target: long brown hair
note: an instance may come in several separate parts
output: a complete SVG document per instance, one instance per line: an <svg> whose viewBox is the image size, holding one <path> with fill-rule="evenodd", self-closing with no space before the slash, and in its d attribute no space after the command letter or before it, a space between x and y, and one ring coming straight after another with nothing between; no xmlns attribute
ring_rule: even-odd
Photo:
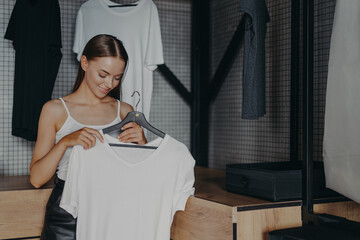
<svg viewBox="0 0 360 240"><path fill-rule="evenodd" d="M119 84L107 94L115 99L120 99L120 94L121 84L124 77L128 62L128 55L123 45L122 41L113 36L105 34L101 34L95 36L89 40L84 49L82 55L86 56L88 61L92 60L98 57L118 57L125 62L125 66L123 75ZM81 63L79 63L77 78L72 90L73 93L78 89L84 79L85 73L81 66Z"/></svg>

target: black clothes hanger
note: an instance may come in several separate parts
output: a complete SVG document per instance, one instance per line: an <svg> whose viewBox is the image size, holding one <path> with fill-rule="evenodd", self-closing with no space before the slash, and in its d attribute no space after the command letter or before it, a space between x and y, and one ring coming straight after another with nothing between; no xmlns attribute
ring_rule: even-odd
<svg viewBox="0 0 360 240"><path fill-rule="evenodd" d="M125 4L111 5L107 6L111 8L120 7L130 7L137 6L137 4L135 3L131 4Z"/></svg>
<svg viewBox="0 0 360 240"><path fill-rule="evenodd" d="M130 122L134 122L145 128L156 135L162 138L166 137L165 136L165 133L157 129L150 124L146 119L143 113L138 111L131 111L133 112L129 112L126 116L121 122L109 127L102 129L103 134L108 134L112 132L117 131L123 132L121 129L125 124ZM155 149L158 147L151 146L131 145L110 143L110 146L135 147L133 148L146 148ZM140 97L136 105L136 109L140 101ZM135 92L136 92L140 95L138 91L136 91L131 95L133 96Z"/></svg>
<svg viewBox="0 0 360 240"><path fill-rule="evenodd" d="M124 4L120 5L109 5L108 7L112 8L119 7L128 7L137 6L137 4Z"/></svg>

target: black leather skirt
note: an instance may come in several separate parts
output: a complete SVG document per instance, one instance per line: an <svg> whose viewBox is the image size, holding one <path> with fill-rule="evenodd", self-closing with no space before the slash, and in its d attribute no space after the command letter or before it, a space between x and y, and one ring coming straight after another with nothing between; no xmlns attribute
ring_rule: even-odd
<svg viewBox="0 0 360 240"><path fill-rule="evenodd" d="M72 215L61 208L59 206L63 190L63 187L65 182L59 178L55 177L55 185L49 198L46 208L44 223L41 235L41 240L72 240L76 239L76 225L77 219L72 217Z"/></svg>

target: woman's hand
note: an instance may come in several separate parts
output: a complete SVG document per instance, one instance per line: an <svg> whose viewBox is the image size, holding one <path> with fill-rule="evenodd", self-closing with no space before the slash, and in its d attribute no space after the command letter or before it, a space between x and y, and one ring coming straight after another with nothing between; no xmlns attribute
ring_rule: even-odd
<svg viewBox="0 0 360 240"><path fill-rule="evenodd" d="M129 122L122 127L121 130L125 130L121 133L120 133L118 137L119 141L124 142L129 142L136 143L139 145L143 145L147 143L143 130L141 126L134 122Z"/></svg>
<svg viewBox="0 0 360 240"><path fill-rule="evenodd" d="M99 131L95 129L86 127L85 127L81 129L80 129L65 136L60 140L62 144L63 144L67 147L70 147L76 145L81 145L85 148L83 149L88 149L94 146L96 142L96 140L95 136L99 138L101 142L103 142L103 138Z"/></svg>

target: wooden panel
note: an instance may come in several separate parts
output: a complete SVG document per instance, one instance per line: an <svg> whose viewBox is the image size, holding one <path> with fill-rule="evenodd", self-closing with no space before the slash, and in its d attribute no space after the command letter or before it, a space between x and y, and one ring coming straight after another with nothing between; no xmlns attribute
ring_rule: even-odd
<svg viewBox="0 0 360 240"><path fill-rule="evenodd" d="M274 208L258 210L236 212L237 224L237 240L261 240L268 239L268 232L275 230L294 227L302 226L301 217L301 209L300 205L295 207Z"/></svg>
<svg viewBox="0 0 360 240"><path fill-rule="evenodd" d="M185 210L176 212L171 229L171 239L176 240L233 240L232 233L232 207L193 197L189 197Z"/></svg>
<svg viewBox="0 0 360 240"><path fill-rule="evenodd" d="M268 207L276 206L278 204L267 201L225 191L225 171L200 167L195 167L195 196L189 198L186 207L186 211L178 211L175 215L171 230L172 239L177 240L199 240L203 239L210 240L222 240L233 239L233 222L237 222L237 231L241 238L237 238L239 239L263 239L264 233L271 230L289 227L293 227L292 220L300 218L300 208L296 214L292 211L297 207L285 207L291 212L281 210L282 208L254 210L248 211L237 212L237 207L261 207L262 205ZM0 238L9 238L39 236L41 231L45 210L45 206L52 189L35 189L30 185L28 176L16 176L12 177L0 177ZM288 213L292 217L288 225L284 222ZM21 191L6 191L10 189L30 189ZM53 181L49 181L49 187ZM261 237L253 238L253 235Z"/></svg>
<svg viewBox="0 0 360 240"><path fill-rule="evenodd" d="M30 176L28 175L22 175L20 176L0 176L0 191L4 191L21 190L34 190L35 188L31 185L30 180ZM54 184L54 177L51 179L45 184L40 188L42 189L46 189L53 188Z"/></svg>
<svg viewBox="0 0 360 240"><path fill-rule="evenodd" d="M44 217L46 204L51 193L52 189L42 189L38 190L5 191L0 192L0 239L5 238L16 238L25 237L40 236Z"/></svg>
<svg viewBox="0 0 360 240"><path fill-rule="evenodd" d="M314 212L317 213L325 213L341 217L343 217L349 220L360 222L360 204L357 203L352 201L346 201L344 202L336 202L332 203L316 204L314 206Z"/></svg>

